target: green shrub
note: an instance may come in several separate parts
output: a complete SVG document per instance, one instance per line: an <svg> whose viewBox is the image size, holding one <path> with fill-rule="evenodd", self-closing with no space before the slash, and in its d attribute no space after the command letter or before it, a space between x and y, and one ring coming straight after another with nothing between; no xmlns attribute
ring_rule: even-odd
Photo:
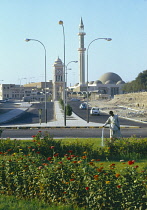
<svg viewBox="0 0 147 210"><path fill-rule="evenodd" d="M68 104L67 103L66 110L66 114L67 116L71 116L72 114L72 107Z"/></svg>
<svg viewBox="0 0 147 210"><path fill-rule="evenodd" d="M110 140L106 140L105 145L109 148L108 152L108 156L112 158L110 159L134 159L139 159L146 158L147 156L147 139L132 137L131 138L115 140L113 144L108 141Z"/></svg>
<svg viewBox="0 0 147 210"><path fill-rule="evenodd" d="M59 101L60 104L63 110L64 110L64 103L63 99L60 98Z"/></svg>

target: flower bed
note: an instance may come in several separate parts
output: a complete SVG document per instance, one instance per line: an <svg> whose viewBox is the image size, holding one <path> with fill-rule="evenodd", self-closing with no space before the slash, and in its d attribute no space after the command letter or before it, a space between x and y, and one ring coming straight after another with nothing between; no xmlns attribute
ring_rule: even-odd
<svg viewBox="0 0 147 210"><path fill-rule="evenodd" d="M30 199L36 198L44 201L48 203L57 205L64 204L93 209L130 209L128 208L137 209L146 209L147 201L146 191L147 187L147 172L145 169L141 171L135 161L131 159L122 162L123 168L118 172L116 164L111 163L108 170L103 165L103 161L100 160L100 157L105 154L110 157L111 146L115 152L120 146L117 142L110 146L104 147L96 153L95 150L93 153L96 158L91 157L92 151L88 150L88 146L79 147L79 145L74 147L61 145L61 142L56 142L46 134L43 138L40 131L34 138L33 142L29 145L22 145L16 141L13 142L8 140L6 141L2 140L1 143L0 186L1 184L0 192L1 194L12 195L23 198ZM11 145L11 148L8 143L8 141ZM132 147L134 149L134 142Z"/></svg>

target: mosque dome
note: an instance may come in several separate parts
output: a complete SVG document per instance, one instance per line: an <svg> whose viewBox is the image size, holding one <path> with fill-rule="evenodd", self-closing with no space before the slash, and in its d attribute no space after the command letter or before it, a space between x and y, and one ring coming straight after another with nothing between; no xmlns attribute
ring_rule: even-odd
<svg viewBox="0 0 147 210"><path fill-rule="evenodd" d="M103 83L99 80L97 80L93 83L96 84L101 84Z"/></svg>
<svg viewBox="0 0 147 210"><path fill-rule="evenodd" d="M121 84L125 84L126 83L122 80L121 80L116 83L117 85Z"/></svg>
<svg viewBox="0 0 147 210"><path fill-rule="evenodd" d="M107 84L113 84L115 83L111 80L108 80L104 83Z"/></svg>
<svg viewBox="0 0 147 210"><path fill-rule="evenodd" d="M113 82L108 84L110 84L114 83L112 84L116 83L115 84L119 81L122 81L121 77L115 73L111 72L109 72L104 74L98 79L104 84L106 84L107 81L111 82L109 81Z"/></svg>
<svg viewBox="0 0 147 210"><path fill-rule="evenodd" d="M93 84L94 82L95 81L90 81L89 84Z"/></svg>

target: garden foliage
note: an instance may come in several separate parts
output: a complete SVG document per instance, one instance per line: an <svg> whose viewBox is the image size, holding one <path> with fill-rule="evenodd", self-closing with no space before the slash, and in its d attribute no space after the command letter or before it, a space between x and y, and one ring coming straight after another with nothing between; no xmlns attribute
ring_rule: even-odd
<svg viewBox="0 0 147 210"><path fill-rule="evenodd" d="M107 141L107 146L94 150L93 150L87 145L83 146L77 143L76 145L63 145L61 141L55 141L47 133L43 136L41 132L38 132L31 143L23 144L19 141L5 140L1 140L0 144L1 148L0 181L0 194L13 195L20 198L31 199L40 199L50 204L61 205L71 205L74 207L81 207L89 209L146 209L147 201L146 188L147 190L147 173L146 169L140 171L139 168L134 159L129 159L137 152L141 158L145 156L144 150L147 142L144 140L127 140L125 146L125 142L120 140L110 145ZM113 158L119 151L121 156L127 155L124 162L121 163L125 165L120 172L116 171L116 165L112 163L106 171L100 158ZM139 141L142 150L137 149L135 146L139 147ZM141 150L144 154L141 155Z"/></svg>
<svg viewBox="0 0 147 210"><path fill-rule="evenodd" d="M72 108L68 103L66 106L66 114L67 116L71 116L72 114ZM63 110L64 110L64 102L61 98L59 101L59 102Z"/></svg>

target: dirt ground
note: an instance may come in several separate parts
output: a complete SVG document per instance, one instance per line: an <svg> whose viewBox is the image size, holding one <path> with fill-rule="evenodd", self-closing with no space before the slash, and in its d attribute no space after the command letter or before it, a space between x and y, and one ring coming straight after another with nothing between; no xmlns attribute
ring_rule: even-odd
<svg viewBox="0 0 147 210"><path fill-rule="evenodd" d="M133 93L117 95L112 99L110 100L100 99L92 101L90 101L90 105L94 107L94 106L98 107L102 110L108 113L111 109L114 113L115 114L119 114L117 115L121 116L147 122L147 92L142 92L138 93Z"/></svg>

